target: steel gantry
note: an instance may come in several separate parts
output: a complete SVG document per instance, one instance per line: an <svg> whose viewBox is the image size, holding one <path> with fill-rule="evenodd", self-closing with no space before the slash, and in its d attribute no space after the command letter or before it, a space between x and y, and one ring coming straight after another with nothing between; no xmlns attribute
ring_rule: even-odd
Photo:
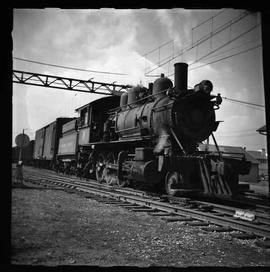
<svg viewBox="0 0 270 272"><path fill-rule="evenodd" d="M108 95L121 95L126 89L132 87L129 85L122 85L111 83L100 82L96 82L91 80L85 80L63 77L36 73L14 70L13 71L13 83L25 84L29 85L45 87L75 91L81 92L101 94Z"/></svg>

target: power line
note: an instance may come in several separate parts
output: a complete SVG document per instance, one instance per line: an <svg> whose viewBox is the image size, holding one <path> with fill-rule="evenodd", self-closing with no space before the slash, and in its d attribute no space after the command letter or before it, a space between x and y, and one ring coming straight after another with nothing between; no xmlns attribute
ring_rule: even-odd
<svg viewBox="0 0 270 272"><path fill-rule="evenodd" d="M166 45L174 42L174 39L173 39L171 40L170 40L166 42L165 42L157 47L156 47L153 49L143 54L142 57L145 57L150 54L160 49L160 48L165 46ZM192 31L200 26L216 17L222 13L223 13L227 10L222 10L220 11L214 15L200 23L194 27L193 26Z"/></svg>
<svg viewBox="0 0 270 272"><path fill-rule="evenodd" d="M237 138L242 137L240 138L246 137L250 137L259 135L259 133L245 133L247 134L235 135L216 135L219 137L226 137L226 138L228 137L233 138Z"/></svg>
<svg viewBox="0 0 270 272"><path fill-rule="evenodd" d="M259 26L261 25L259 24L256 25L244 32L240 34L236 37L233 39L232 39L228 42L222 45L214 50L213 50L207 54L198 59L195 60L191 65L192 65L198 62L208 56L214 53L215 52L216 52L227 45L228 45L236 40L250 32Z"/></svg>
<svg viewBox="0 0 270 272"><path fill-rule="evenodd" d="M210 39L214 36L235 24L250 14L250 13L245 11L240 14L240 16L236 17L228 22L227 22L213 31L204 36L200 39L194 44L189 45L185 48L180 51L174 56L169 59L169 60L157 65L157 67L152 69L145 74L148 74L163 66L168 63L172 60L184 54L184 53L189 51L197 46L197 47L201 44ZM241 37L243 33L233 39L236 40L240 35ZM245 32L245 34L249 31L253 29L253 28ZM228 44L233 41L229 41L231 42L225 44L224 46ZM222 48L222 46L218 48Z"/></svg>
<svg viewBox="0 0 270 272"><path fill-rule="evenodd" d="M216 17L222 13L223 13L227 10L222 10L218 12L214 15L200 23L191 29L192 35L192 46L193 44L193 31L199 27L200 26L211 20L212 20ZM166 45L171 43L174 44L174 40L172 40L174 39L170 40L149 51L141 56L142 58L143 56L146 60L147 55L149 55L154 52L158 50L159 50ZM166 59L166 58L162 60L163 61L167 60ZM169 59L171 56L168 57L168 58Z"/></svg>
<svg viewBox="0 0 270 272"><path fill-rule="evenodd" d="M255 133L255 132L257 128L257 127L255 128L246 129L238 130L231 130L223 132L221 131L219 131L215 134L218 135L220 134L220 136L236 136L242 134L248 134Z"/></svg>
<svg viewBox="0 0 270 272"><path fill-rule="evenodd" d="M253 106L248 105L241 103L239 103L231 101L226 101L228 102L237 104L243 106L250 108L253 110L265 111L264 110L264 109Z"/></svg>
<svg viewBox="0 0 270 272"><path fill-rule="evenodd" d="M191 29L193 30L204 24L209 21L213 19L222 13L225 13L223 12L228 11L224 9L220 11L214 15L200 23Z"/></svg>
<svg viewBox="0 0 270 272"><path fill-rule="evenodd" d="M14 59L26 62L38 64L43 65L54 67L68 69L72 70L88 72L97 73L105 74L118 75L127 75L129 74L122 73L118 73L102 71L92 70L78 68L66 66L59 65L53 64L42 62L26 59L15 57L12 58Z"/></svg>
<svg viewBox="0 0 270 272"><path fill-rule="evenodd" d="M205 66L211 64L227 59L237 55L242 54L255 49L262 46L260 43L259 45L250 48L236 53L234 54L229 55L219 59L209 62L206 63L199 66L193 67L195 68L190 68L189 71L191 71ZM174 75L174 73L173 73L168 76L169 77L170 77ZM192 63L191 65L193 65Z"/></svg>
<svg viewBox="0 0 270 272"><path fill-rule="evenodd" d="M264 108L265 106L249 102L238 100L226 97L221 97L224 99L228 101L228 102L244 104L245 106L256 107L260 107ZM47 87L47 85L31 84L29 85L41 86L51 88L56 88L56 87L49 84ZM58 85L63 86L63 82L58 82L54 80L54 81L51 82L55 85ZM40 83L41 79L39 78L40 79L35 78L31 78L31 82L32 81ZM108 91L108 89L100 87L97 89L101 90L105 90ZM46 75L38 74L40 75L38 76L48 76ZM63 89L65 89L69 90L69 88L67 87ZM56 77L56 78L60 80L60 78ZM100 83L102 85L106 83ZM81 91L79 90L73 90L76 91ZM67 80L68 80L68 78L64 78ZM42 83L44 83L43 80ZM33 77L34 73L32 76ZM54 76L49 76L52 77ZM118 85L121 86L123 85ZM58 87L61 88L63 87ZM29 72L28 74L30 74ZM80 81L79 79L78 81ZM78 85L77 83L76 85Z"/></svg>
<svg viewBox="0 0 270 272"><path fill-rule="evenodd" d="M253 43L258 41L256 40L250 40L246 42L239 45L226 50L224 50L216 54L212 55L209 56L204 58L204 60L210 59L224 54L225 53L231 51L235 49L240 48L248 44ZM193 65L192 63L191 65Z"/></svg>
<svg viewBox="0 0 270 272"><path fill-rule="evenodd" d="M250 105L259 107L263 107L264 109L265 106L257 104L252 103L239 100L229 98L225 97L222 98L236 102L242 103Z"/></svg>
<svg viewBox="0 0 270 272"><path fill-rule="evenodd" d="M144 57L150 54L150 53L154 53L153 52L158 50L162 47L163 47L168 44L174 42L173 38L172 40L170 40L166 42L151 50L141 56L142 57Z"/></svg>

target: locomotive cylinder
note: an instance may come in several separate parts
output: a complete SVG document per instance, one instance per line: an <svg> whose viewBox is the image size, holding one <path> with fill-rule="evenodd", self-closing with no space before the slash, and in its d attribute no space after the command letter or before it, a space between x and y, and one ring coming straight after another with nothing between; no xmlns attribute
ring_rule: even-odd
<svg viewBox="0 0 270 272"><path fill-rule="evenodd" d="M155 184L159 183L161 179L161 174L157 171L158 167L157 162L158 161L152 160L146 162L142 161L133 161L125 165L125 169L127 173L125 176L129 179L135 180L148 184Z"/></svg>
<svg viewBox="0 0 270 272"><path fill-rule="evenodd" d="M174 82L175 88L176 90L179 94L184 93L187 91L188 73L188 64L186 63L175 63L174 65L175 69L174 78Z"/></svg>

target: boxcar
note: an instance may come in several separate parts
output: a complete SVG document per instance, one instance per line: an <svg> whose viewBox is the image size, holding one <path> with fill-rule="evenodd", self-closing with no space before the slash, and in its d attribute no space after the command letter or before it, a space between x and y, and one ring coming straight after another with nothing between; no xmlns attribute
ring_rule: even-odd
<svg viewBox="0 0 270 272"><path fill-rule="evenodd" d="M57 152L58 151L59 139L61 137L62 133L62 126L66 123L74 119L75 118L70 118L60 117L55 120L55 121L36 131L35 140L34 155L34 159L36 166L40 166L48 168L52 166L55 161Z"/></svg>
<svg viewBox="0 0 270 272"><path fill-rule="evenodd" d="M77 119L75 119L71 121L62 126L62 137L59 139L58 156L61 160L74 160L76 155L77 149Z"/></svg>

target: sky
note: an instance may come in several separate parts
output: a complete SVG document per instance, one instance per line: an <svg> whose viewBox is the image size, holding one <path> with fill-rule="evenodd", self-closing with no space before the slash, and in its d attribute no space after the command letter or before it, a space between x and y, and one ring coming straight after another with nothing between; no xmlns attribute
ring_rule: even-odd
<svg viewBox="0 0 270 272"><path fill-rule="evenodd" d="M98 81L119 84L143 85L147 87L149 82L153 82L162 72L173 80L173 64L177 62L189 63L188 86L192 87L206 78L214 85L213 94L220 93L222 97L243 101L264 106L264 91L263 80L260 13L244 14L245 10L224 9L218 10L201 10L175 9L161 10L141 9L119 10L115 9L71 10L46 8L48 9L14 9L13 28L12 34L13 42L13 69L51 75ZM102 95L82 93L13 83L13 146L15 138L24 129L30 139L34 139L36 130L52 122L58 117L76 117L75 109L103 96ZM266 124L264 108L223 99L220 109L216 111L217 120L222 121L215 133L217 141L220 145L242 146L250 150L266 149L266 137L257 133L256 129ZM16 58L70 67L105 72L122 73L128 75L117 75L80 71L49 66L20 60ZM204 37L212 37L196 46ZM186 50L181 56L181 50L191 48L193 44L193 49ZM234 22L229 28L227 22Z"/></svg>

